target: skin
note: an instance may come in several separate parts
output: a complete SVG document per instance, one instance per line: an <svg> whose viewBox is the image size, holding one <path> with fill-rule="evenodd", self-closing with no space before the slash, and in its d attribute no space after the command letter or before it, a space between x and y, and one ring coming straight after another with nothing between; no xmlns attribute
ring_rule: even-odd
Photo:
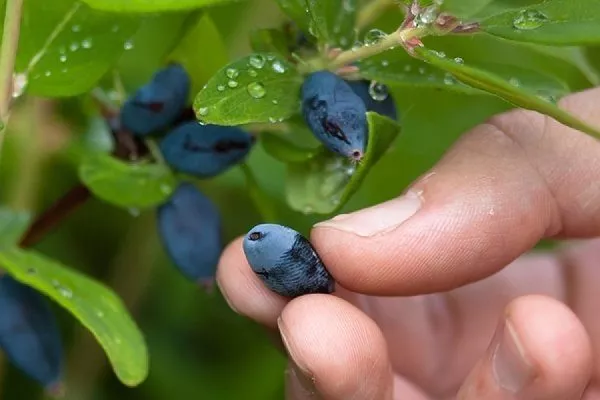
<svg viewBox="0 0 600 400"><path fill-rule="evenodd" d="M600 400L600 319L598 315L600 280L600 238L600 197L600 142L533 111L515 110L494 117L466 133L439 162L396 199L318 224L312 231L311 242L341 287L335 295L308 295L289 301L265 289L246 263L239 239L229 245L221 259L216 280L234 310L265 325L276 336L289 356L287 399L401 400L447 399L478 400ZM561 99L560 106L591 124L600 127L600 89L593 89ZM554 252L528 252L542 238L571 239Z"/></svg>

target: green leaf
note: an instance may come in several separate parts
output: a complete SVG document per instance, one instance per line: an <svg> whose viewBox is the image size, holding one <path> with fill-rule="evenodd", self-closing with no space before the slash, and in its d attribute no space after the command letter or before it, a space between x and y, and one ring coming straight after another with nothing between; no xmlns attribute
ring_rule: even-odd
<svg viewBox="0 0 600 400"><path fill-rule="evenodd" d="M132 45L128 40L136 31L140 23L140 18L135 16L111 14L91 9L80 1L66 0L27 0L24 6L22 27L16 66L16 71L28 77L28 92L32 94L53 97L77 95L87 91L94 86L107 71L115 64L122 53Z"/></svg>
<svg viewBox="0 0 600 400"><path fill-rule="evenodd" d="M481 22L481 28L487 33L512 40L554 45L587 45L600 43L600 2L593 0L549 0L540 4L518 10L512 10L487 18Z"/></svg>
<svg viewBox="0 0 600 400"><path fill-rule="evenodd" d="M191 93L197 93L207 81L225 65L226 65L229 59L226 46L222 39L220 34L209 15L206 13L200 17L198 21L181 40L179 44L168 58L170 60L182 64L189 73L192 79L193 84Z"/></svg>
<svg viewBox="0 0 600 400"><path fill-rule="evenodd" d="M115 12L130 13L150 13L192 9L236 2L240 2L245 0L81 0L90 6L97 9Z"/></svg>
<svg viewBox="0 0 600 400"><path fill-rule="evenodd" d="M441 10L449 13L457 17L462 19L471 17L487 7L491 3L495 0L446 0L442 3Z"/></svg>
<svg viewBox="0 0 600 400"><path fill-rule="evenodd" d="M97 197L114 205L126 208L143 209L153 207L164 202L173 192L177 182L169 168L161 164L130 164L116 159L108 154L96 153L86 157L79 167L79 176L81 180L91 191Z"/></svg>
<svg viewBox="0 0 600 400"><path fill-rule="evenodd" d="M45 294L76 317L96 338L106 353L117 376L126 385L135 386L144 381L148 373L149 357L143 336L116 294L108 288L78 272L72 270L53 260L33 251L26 251L16 248L2 248L0 252L0 265L17 280Z"/></svg>
<svg viewBox="0 0 600 400"><path fill-rule="evenodd" d="M304 32L308 32L309 24L310 26L311 17L307 11L307 0L276 0L278 4L285 14L293 20Z"/></svg>
<svg viewBox="0 0 600 400"><path fill-rule="evenodd" d="M248 193L256 208L259 212L264 222L268 222L273 223L277 221L276 208L272 198L265 192L258 182L254 173L250 167L243 162L240 166L246 180L246 186L248 190Z"/></svg>
<svg viewBox="0 0 600 400"><path fill-rule="evenodd" d="M289 44L286 36L280 29L258 29L251 32L250 39L252 50L259 53L266 52L278 53L284 56L289 55Z"/></svg>
<svg viewBox="0 0 600 400"><path fill-rule="evenodd" d="M30 212L18 211L5 207L0 207L0 247L7 246L11 246L17 244L28 228L31 218Z"/></svg>
<svg viewBox="0 0 600 400"><path fill-rule="evenodd" d="M194 108L198 119L206 123L225 125L237 125L249 123L272 122L280 121L289 117L299 110L299 96L302 79L295 66L275 53L256 53L232 63L219 71L198 94L194 102Z"/></svg>
<svg viewBox="0 0 600 400"><path fill-rule="evenodd" d="M399 125L394 121L388 118L372 112L368 112L369 138L366 154L362 161L356 166L351 160L341 157L331 152L325 151L306 162L289 164L286 193L288 204L294 209L308 214L312 213L327 214L339 211L359 188L371 168L376 164L389 148L400 131Z"/></svg>
<svg viewBox="0 0 600 400"><path fill-rule="evenodd" d="M547 115L570 127L600 138L600 130L590 126L555 105L552 98L543 93L535 93L521 87L518 82L508 82L501 77L490 72L455 62L454 60L443 57L435 51L421 47L415 50L416 54L428 62L451 73L457 79L466 84L493 94L519 107L537 111Z"/></svg>
<svg viewBox="0 0 600 400"><path fill-rule="evenodd" d="M260 137L260 141L265 151L274 158L285 163L299 163L308 161L314 158L322 152L323 148L322 146L314 148L303 147L299 146L282 136L283 135L266 131L261 133Z"/></svg>
<svg viewBox="0 0 600 400"><path fill-rule="evenodd" d="M305 0L311 17L311 30L321 43L329 45L333 47L349 48L354 44L355 38L355 34L354 29L356 20L358 4L358 0L330 0L326 1L320 0Z"/></svg>

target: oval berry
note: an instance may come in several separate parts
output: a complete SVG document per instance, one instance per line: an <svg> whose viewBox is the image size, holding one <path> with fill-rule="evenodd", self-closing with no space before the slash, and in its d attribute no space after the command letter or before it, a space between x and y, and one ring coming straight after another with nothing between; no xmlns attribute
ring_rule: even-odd
<svg viewBox="0 0 600 400"><path fill-rule="evenodd" d="M180 272L189 279L202 284L210 284L214 279L217 264L222 250L221 233L221 220L219 211L209 198L204 195L191 183L185 182L180 184L170 197L169 201L158 207L157 212L157 223L159 235L168 255Z"/></svg>
<svg viewBox="0 0 600 400"><path fill-rule="evenodd" d="M261 224L253 228L246 236L243 243L243 250L251 268L270 290L283 296L292 298L311 293L330 293L334 291L335 284L333 279L308 240L291 228L275 224Z"/></svg>
<svg viewBox="0 0 600 400"><path fill-rule="evenodd" d="M0 346L4 351L11 362L28 375L49 389L60 383L62 368L62 345L61 338L57 323L46 298L38 292L5 274L0 279Z"/></svg>
<svg viewBox="0 0 600 400"><path fill-rule="evenodd" d="M367 111L371 111L390 118L397 121L398 118L396 106L392 95L388 93L386 97L382 100L374 99L369 90L371 83L367 80L360 80L358 81L348 81L348 83L354 92L364 101Z"/></svg>
<svg viewBox="0 0 600 400"><path fill-rule="evenodd" d="M124 104L121 110L121 123L124 128L137 136L144 136L155 133L165 129L176 120L186 107L191 84L189 75L181 65L171 64L155 73L150 82L138 89Z"/></svg>
<svg viewBox="0 0 600 400"><path fill-rule="evenodd" d="M302 113L308 126L316 137L330 150L344 156L358 160L362 158L366 149L368 132L365 103L360 97L356 95L348 83L335 74L327 71L318 71L307 76L302 87Z"/></svg>
<svg viewBox="0 0 600 400"><path fill-rule="evenodd" d="M237 127L210 125L201 125L195 121L191 121L180 125L168 133L160 143L160 148L164 158L170 166L179 171L203 178L215 176L244 160L248 154L254 141L254 137L245 131Z"/></svg>

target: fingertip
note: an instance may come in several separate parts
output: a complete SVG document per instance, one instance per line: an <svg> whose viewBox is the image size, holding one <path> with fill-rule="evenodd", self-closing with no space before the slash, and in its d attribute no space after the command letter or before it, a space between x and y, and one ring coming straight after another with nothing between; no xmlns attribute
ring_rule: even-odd
<svg viewBox="0 0 600 400"><path fill-rule="evenodd" d="M221 257L217 270L216 281L225 299L233 311L250 318L270 328L277 328L277 318L289 300L270 291L254 273L248 263L242 250L243 237L239 237L230 243L225 249Z"/></svg>

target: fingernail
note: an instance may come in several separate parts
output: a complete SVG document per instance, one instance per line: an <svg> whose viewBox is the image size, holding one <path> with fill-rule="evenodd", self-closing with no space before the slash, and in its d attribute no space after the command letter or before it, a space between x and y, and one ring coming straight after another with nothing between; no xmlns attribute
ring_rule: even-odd
<svg viewBox="0 0 600 400"><path fill-rule="evenodd" d="M296 356L294 348L290 344L286 337L286 328L283 321L280 317L277 322L280 331L281 339L290 360L290 368L289 372L292 376L290 380L290 385L299 385L300 387L293 390L295 393L302 392L303 397L307 397L313 399L318 399L320 398L316 390L313 377L309 370L302 364L298 362L298 357Z"/></svg>
<svg viewBox="0 0 600 400"><path fill-rule="evenodd" d="M316 224L315 227L325 227L340 230L364 237L368 237L392 231L414 215L421 208L422 202L420 195L414 192L410 191L400 197L350 214L339 215L330 220Z"/></svg>
<svg viewBox="0 0 600 400"><path fill-rule="evenodd" d="M535 377L535 371L533 365L528 359L526 352L518 336L518 334L509 320L506 320L504 326L497 339L498 343L496 348L492 356L492 366L493 374L497 384L502 388L514 394L523 390Z"/></svg>

